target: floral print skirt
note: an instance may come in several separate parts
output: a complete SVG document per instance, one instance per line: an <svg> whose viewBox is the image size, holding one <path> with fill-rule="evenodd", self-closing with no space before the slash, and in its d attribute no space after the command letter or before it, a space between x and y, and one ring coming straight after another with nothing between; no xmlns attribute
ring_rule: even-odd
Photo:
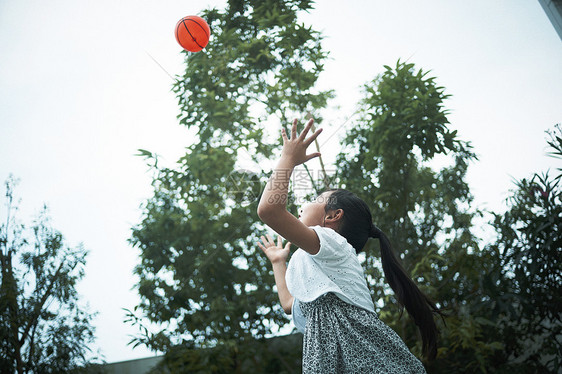
<svg viewBox="0 0 562 374"><path fill-rule="evenodd" d="M306 326L303 341L303 374L318 373L326 374L339 373L390 373L394 374L411 373L426 373L423 365L411 352L395 331L381 321L376 314L345 302L332 293L328 293L311 302L301 302L300 306L303 314L306 319Z"/></svg>

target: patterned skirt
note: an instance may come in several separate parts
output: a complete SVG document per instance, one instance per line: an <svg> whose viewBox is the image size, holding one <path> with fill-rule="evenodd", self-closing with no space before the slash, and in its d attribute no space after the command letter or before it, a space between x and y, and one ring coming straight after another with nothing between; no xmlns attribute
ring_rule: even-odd
<svg viewBox="0 0 562 374"><path fill-rule="evenodd" d="M311 302L301 302L300 306L303 314L306 319L306 326L303 341L303 374L318 373L326 374L339 373L390 373L395 374L409 373L413 374L426 373L422 364L411 352L399 336L388 326L378 319L376 314L345 302L332 293L328 293Z"/></svg>

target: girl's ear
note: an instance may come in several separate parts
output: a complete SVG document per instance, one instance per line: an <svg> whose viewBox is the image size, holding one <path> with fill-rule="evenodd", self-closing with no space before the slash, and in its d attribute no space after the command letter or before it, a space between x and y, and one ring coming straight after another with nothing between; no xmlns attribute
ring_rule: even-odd
<svg viewBox="0 0 562 374"><path fill-rule="evenodd" d="M341 221L344 215L344 213L343 209L334 209L336 210L331 210L326 213L325 222L337 223Z"/></svg>

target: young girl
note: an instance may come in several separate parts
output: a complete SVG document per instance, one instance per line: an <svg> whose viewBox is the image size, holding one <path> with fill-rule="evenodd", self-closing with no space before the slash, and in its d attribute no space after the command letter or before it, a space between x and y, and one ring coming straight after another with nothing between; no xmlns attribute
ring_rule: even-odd
<svg viewBox="0 0 562 374"><path fill-rule="evenodd" d="M370 211L366 203L350 192L343 190L324 191L316 200L303 208L298 219L286 210L289 180L294 167L320 155L319 153L306 154L306 149L320 133L320 129L306 139L312 124L312 119L298 137L296 119L292 125L290 139L282 129L283 145L282 155L265 189L258 206L258 214L261 220L279 234L277 245L269 235L258 244L272 264L280 301L285 313L293 315L294 324L303 332L303 373L426 373L423 366L394 331L378 319L357 253L361 251L370 237L380 239L382 264L386 279L393 289L400 304L406 308L421 332L423 353L431 359L435 357L437 331L432 312L439 312L435 305L422 293L408 276L393 253L387 236L373 224ZM287 268L286 262L291 242L300 248L293 254ZM281 236L289 241L283 248Z"/></svg>

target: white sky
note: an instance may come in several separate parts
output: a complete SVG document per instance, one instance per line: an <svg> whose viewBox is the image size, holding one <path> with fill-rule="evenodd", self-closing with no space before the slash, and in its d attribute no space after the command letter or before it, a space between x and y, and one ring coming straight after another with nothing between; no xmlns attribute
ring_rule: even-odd
<svg viewBox="0 0 562 374"><path fill-rule="evenodd" d="M22 180L17 191L22 200L20 219L25 219L38 211L43 203L48 203L54 223L72 245L81 242L90 250L85 280L78 286L84 301L100 313L96 319L97 345L109 363L153 355L145 349L127 347L128 335L137 332L123 322L123 308L132 308L137 302L132 271L137 262L137 251L127 244L131 226L139 222L139 204L151 194L150 179L142 159L134 156L139 147L159 153L170 163L176 160L190 140L186 130L177 124L178 104L171 90L172 81L148 55L153 56L171 75L180 74L185 66L173 33L174 24L184 15L197 14L211 4L223 5L225 1L84 1L56 0L46 1L6 0L0 2L0 176L3 183L11 172ZM545 156L545 131L562 121L562 43L537 0L462 1L351 1L319 0L315 10L302 18L326 35L324 47L332 53L319 86L335 89L338 96L331 104L340 106L340 111L328 111L324 136L332 133L353 111L360 92L357 88L383 71L383 64L394 65L398 58L406 59L433 74L453 97L445 103L452 112L448 118L463 140L471 141L481 160L471 166L468 178L479 208L501 210L513 180L557 166L555 160ZM327 155L338 152L338 136L332 137L322 149Z"/></svg>

